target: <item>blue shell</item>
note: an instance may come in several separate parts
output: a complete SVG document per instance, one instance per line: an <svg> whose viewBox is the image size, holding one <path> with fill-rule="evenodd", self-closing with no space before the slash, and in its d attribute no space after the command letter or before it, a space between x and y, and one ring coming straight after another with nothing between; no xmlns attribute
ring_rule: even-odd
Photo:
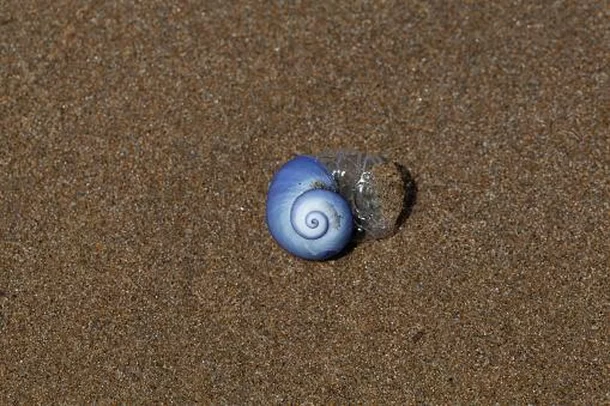
<svg viewBox="0 0 610 406"><path fill-rule="evenodd" d="M322 260L327 259L341 252L351 240L353 232L353 219L350 205L337 191L337 185L331 173L315 158L308 156L297 156L282 166L272 179L267 196L266 211L266 219L268 227L273 237L282 248L299 257L310 260Z"/></svg>

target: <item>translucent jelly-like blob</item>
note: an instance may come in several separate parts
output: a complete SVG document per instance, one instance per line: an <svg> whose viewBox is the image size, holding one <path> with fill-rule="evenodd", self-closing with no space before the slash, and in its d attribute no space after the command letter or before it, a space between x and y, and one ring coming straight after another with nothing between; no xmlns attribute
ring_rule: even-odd
<svg viewBox="0 0 610 406"><path fill-rule="evenodd" d="M354 218L355 225L358 232L357 238L363 240L384 238L392 235L398 227L400 219L405 210L407 187L407 173L398 165L381 156L352 151L340 151L336 152L326 152L315 156L332 174L338 185L339 192L350 204Z"/></svg>

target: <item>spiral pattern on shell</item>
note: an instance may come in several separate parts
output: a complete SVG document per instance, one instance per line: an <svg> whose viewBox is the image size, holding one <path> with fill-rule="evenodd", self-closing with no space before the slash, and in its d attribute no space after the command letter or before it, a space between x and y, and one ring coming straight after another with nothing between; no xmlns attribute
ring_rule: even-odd
<svg viewBox="0 0 610 406"><path fill-rule="evenodd" d="M338 186L331 173L316 158L308 156L297 156L282 166L271 181L266 202L266 221L271 234L281 247L293 254L302 258L312 260L324 260L336 255L342 251L352 238L353 228L353 219L350 205L338 192Z"/></svg>

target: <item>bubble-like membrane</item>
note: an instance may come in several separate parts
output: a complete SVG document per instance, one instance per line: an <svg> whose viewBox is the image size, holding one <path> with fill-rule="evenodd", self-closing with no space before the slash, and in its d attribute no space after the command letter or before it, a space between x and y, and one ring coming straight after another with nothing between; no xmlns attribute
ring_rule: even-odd
<svg viewBox="0 0 610 406"><path fill-rule="evenodd" d="M406 187L403 175L397 165L382 156L353 151L340 151L336 152L325 152L315 156L332 174L338 184L339 192L350 204L354 218L356 229L358 233L357 238L361 240L378 239L391 236L397 229L400 216L404 209Z"/></svg>

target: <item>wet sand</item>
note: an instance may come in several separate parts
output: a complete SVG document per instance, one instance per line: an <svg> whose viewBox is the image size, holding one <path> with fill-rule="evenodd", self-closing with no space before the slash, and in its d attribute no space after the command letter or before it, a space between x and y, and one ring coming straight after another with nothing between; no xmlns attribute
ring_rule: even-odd
<svg viewBox="0 0 610 406"><path fill-rule="evenodd" d="M610 147L608 81L610 23L607 10L597 1L546 2L542 5L478 2L359 2L355 5L300 1L252 2L108 2L7 2L0 9L0 404L164 403L263 404L285 403L482 404L609 403ZM390 239L360 244L338 259L323 263L302 261L283 252L269 236L264 223L264 196L273 172L294 153L313 153L342 148L381 153L409 169L417 187L415 204L398 232Z"/></svg>

